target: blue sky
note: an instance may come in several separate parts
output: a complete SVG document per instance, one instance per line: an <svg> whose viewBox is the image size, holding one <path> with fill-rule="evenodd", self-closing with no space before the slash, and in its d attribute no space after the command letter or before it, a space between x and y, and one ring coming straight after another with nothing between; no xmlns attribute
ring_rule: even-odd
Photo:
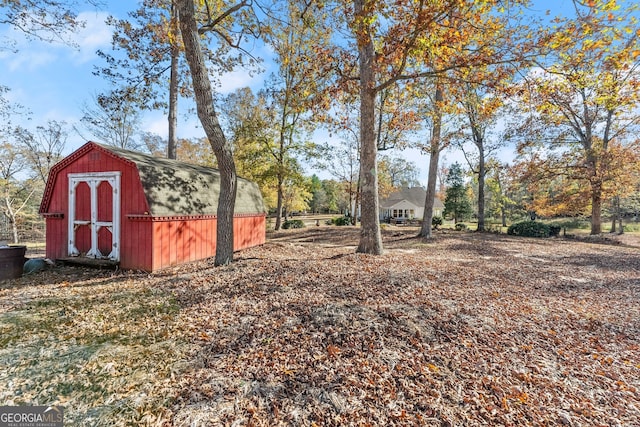
<svg viewBox="0 0 640 427"><path fill-rule="evenodd" d="M5 24L0 25L0 85L10 87L10 92L5 96L10 102L22 105L32 113L30 122L24 122L25 127L33 129L38 125L45 125L48 120L64 121L71 125L79 122L83 103L91 103L92 96L108 89L105 80L92 74L95 65L103 65L102 60L94 53L99 49L110 50L111 30L105 23L107 16L112 14L120 18L126 18L127 7L134 8L138 2L110 2L109 12L90 9L80 12L79 17L86 22L86 27L73 37L79 47L75 48L60 44L52 44L29 40ZM241 70L224 76L222 92L226 93L248 85L258 89L262 83L262 76L251 77L247 72ZM166 138L167 130L166 118L162 112L144 114L142 130L158 134ZM570 11L572 0L535 1L531 12L543 15L545 10L551 9L551 15ZM181 111L178 128L179 137L200 137L204 135L194 114L187 119ZM408 159L415 162L421 170L420 179L426 185L426 168L428 158L419 154L417 150L402 153ZM70 130L66 152L71 152L86 142L80 135ZM16 42L17 54L2 48L6 38ZM458 153L445 153L446 162L463 161Z"/></svg>
<svg viewBox="0 0 640 427"><path fill-rule="evenodd" d="M86 23L86 27L72 37L78 47L27 40L22 33L16 31L4 24L0 26L0 46L8 39L16 42L16 52L0 49L0 85L11 89L5 96L12 104L19 104L29 110L31 114L29 122L22 120L25 127L32 129L39 125L44 125L49 120L66 121L69 125L78 123L84 102L90 104L93 96L108 89L105 80L92 74L96 65L104 65L103 61L95 54L98 49L109 50L111 42L111 30L104 22L109 14L125 19L127 10L122 9L122 5L138 5L132 2L112 2L117 4L117 9L112 9L108 12L91 10L79 12L79 18ZM222 92L227 93L246 85L261 86L262 77L250 77L246 71L238 71L224 76ZM145 113L141 130L158 134L166 138L167 132L167 121L163 112ZM204 136L196 117L186 118L181 114L179 126L179 137ZM85 142L78 134L72 131L69 136L67 152L73 151Z"/></svg>

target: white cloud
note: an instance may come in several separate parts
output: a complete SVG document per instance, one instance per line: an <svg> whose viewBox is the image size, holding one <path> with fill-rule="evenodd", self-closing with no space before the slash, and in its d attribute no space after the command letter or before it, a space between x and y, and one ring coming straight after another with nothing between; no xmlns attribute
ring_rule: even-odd
<svg viewBox="0 0 640 427"><path fill-rule="evenodd" d="M168 137L168 123L166 115L159 112L145 113L141 128L145 132L149 132L160 136L166 140ZM181 116L180 117L177 130L178 134L178 138L199 138L204 137L204 132L196 115L185 118Z"/></svg>
<svg viewBox="0 0 640 427"><path fill-rule="evenodd" d="M32 71L43 67L54 62L58 57L49 51L39 51L35 50L31 51L26 50L22 50L15 54L14 54L8 62L8 67L10 71L24 70L28 71Z"/></svg>
<svg viewBox="0 0 640 427"><path fill-rule="evenodd" d="M168 122L166 117L149 114L142 124L143 131L148 132L159 135L166 140L168 133Z"/></svg>
<svg viewBox="0 0 640 427"><path fill-rule="evenodd" d="M76 65L86 63L96 58L95 53L97 49L110 46L112 33L110 27L105 23L108 13L104 12L83 12L78 15L79 20L85 22L85 26L76 33L69 33L64 38L78 47L71 47L57 42L49 43L38 40L32 40L28 38L21 32L12 27L0 32L0 38L8 40L12 43L11 50L0 50L0 63L4 63L8 70L12 71L21 70L32 71L43 67L56 61L66 51L70 52L71 57Z"/></svg>
<svg viewBox="0 0 640 427"><path fill-rule="evenodd" d="M50 63L55 61L56 57L51 47L39 41L29 40L23 32L18 31L13 27L9 27L0 33L0 40L6 41L6 46L1 46L0 53L0 62L5 69L11 72L18 70L32 71Z"/></svg>
<svg viewBox="0 0 640 427"><path fill-rule="evenodd" d="M72 57L76 63L84 63L95 59L95 53L97 49L110 47L112 36L112 30L105 22L109 14L105 12L83 12L78 15L78 20L85 22L85 27L71 36L72 41L78 45L78 49L73 52Z"/></svg>
<svg viewBox="0 0 640 427"><path fill-rule="evenodd" d="M246 70L239 70L227 73L220 77L221 86L219 89L219 93L224 94L228 94L240 88L249 86L254 88L262 84L264 78L264 74L256 74L252 75Z"/></svg>

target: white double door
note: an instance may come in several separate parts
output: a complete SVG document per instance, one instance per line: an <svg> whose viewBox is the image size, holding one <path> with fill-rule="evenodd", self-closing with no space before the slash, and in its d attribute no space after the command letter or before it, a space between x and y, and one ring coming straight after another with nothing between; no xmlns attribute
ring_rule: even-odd
<svg viewBox="0 0 640 427"><path fill-rule="evenodd" d="M119 261L120 253L120 172L100 172L68 175L69 185L68 255Z"/></svg>

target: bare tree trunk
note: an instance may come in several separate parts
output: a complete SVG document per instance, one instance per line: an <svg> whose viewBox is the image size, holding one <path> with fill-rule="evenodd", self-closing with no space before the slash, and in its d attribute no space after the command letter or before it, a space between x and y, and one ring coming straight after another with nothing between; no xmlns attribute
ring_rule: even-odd
<svg viewBox="0 0 640 427"><path fill-rule="evenodd" d="M611 220L612 220L611 224L610 233L616 233L617 219L618 212L616 208L616 198L615 195L611 201Z"/></svg>
<svg viewBox="0 0 640 427"><path fill-rule="evenodd" d="M180 52L174 41L172 41L170 50L171 54L170 76L169 91L168 135L167 152L167 157L171 159L177 159L177 134L176 136L177 122L178 94L178 84L179 80L178 73L178 61ZM178 14L176 5L174 0L171 5L172 23L174 30L177 34L177 29L176 25L178 18Z"/></svg>
<svg viewBox="0 0 640 427"><path fill-rule="evenodd" d="M349 199L348 204L347 211L342 211L342 215L347 216L350 214L354 201L353 181L351 180L350 179L348 186Z"/></svg>
<svg viewBox="0 0 640 427"><path fill-rule="evenodd" d="M362 33L357 37L361 39L358 44L360 73L360 139L361 149L360 161L361 203L362 207L361 216L361 233L357 252L378 255L383 254L383 247L380 229L379 214L377 160L377 147L375 133L375 77L374 68L375 50L368 23L362 23L360 28L356 30ZM365 17L365 0L354 0L355 16Z"/></svg>
<svg viewBox="0 0 640 427"><path fill-rule="evenodd" d="M616 196L616 215L618 218L618 224L620 231L618 231L618 234L624 234L624 227L622 224L622 209L620 206L620 196Z"/></svg>
<svg viewBox="0 0 640 427"><path fill-rule="evenodd" d="M217 213L216 248L215 265L224 265L233 261L233 222L237 184L237 176L231 146L227 141L221 128L215 111L211 85L200 43L200 38L194 14L194 5L193 0L176 0L179 12L181 33L185 48L185 53L190 70L197 107L198 116L215 154L220 172L220 192Z"/></svg>
<svg viewBox="0 0 640 427"><path fill-rule="evenodd" d="M440 150L436 150L431 152L430 156L427 186L423 218L420 233L421 238L429 239L433 238L432 231L433 210L436 192L437 168L438 166Z"/></svg>
<svg viewBox="0 0 640 427"><path fill-rule="evenodd" d="M623 233L624 235L624 229L622 216L620 210L618 215L619 225L619 230L618 234L622 235Z"/></svg>
<svg viewBox="0 0 640 427"><path fill-rule="evenodd" d="M13 241L14 244L18 244L19 242L19 233L17 223L14 221L10 221L12 227Z"/></svg>
<svg viewBox="0 0 640 427"><path fill-rule="evenodd" d="M355 226L356 224L357 226L358 212L358 208L360 205L360 197L361 191L360 184L360 180L359 177L356 183L356 191L355 191L353 204L354 205L350 206L351 210L351 224Z"/></svg>
<svg viewBox="0 0 640 427"><path fill-rule="evenodd" d="M9 224L11 225L11 229L13 238L13 242L11 243L18 244L19 242L19 232L16 217L12 211L9 211L8 220L9 218Z"/></svg>
<svg viewBox="0 0 640 427"><path fill-rule="evenodd" d="M478 177L478 218L477 231L481 232L485 231L485 177L486 173L485 158L484 148L483 143L478 144L479 154Z"/></svg>
<svg viewBox="0 0 640 427"><path fill-rule="evenodd" d="M280 175L278 175L277 190L277 207L276 211L277 213L275 227L274 226L275 231L280 230L282 224L283 208L283 184L282 179Z"/></svg>
<svg viewBox="0 0 640 427"><path fill-rule="evenodd" d="M7 218L11 227L13 238L13 243L15 244L19 243L19 237L18 228L17 224L16 219L17 214L13 208L8 194L5 196L4 201L6 207L4 210L4 214Z"/></svg>
<svg viewBox="0 0 640 427"><path fill-rule="evenodd" d="M592 207L591 212L591 235L596 235L601 233L601 224L602 200L601 187L599 183L592 183L591 196Z"/></svg>
<svg viewBox="0 0 640 427"><path fill-rule="evenodd" d="M430 157L426 195L423 218L419 236L428 239L432 239L432 225L434 201L435 200L437 175L438 171L439 156L441 149L440 143L441 137L442 114L440 104L443 99L443 95L441 86L437 84L435 95L435 114L433 122L433 126L430 144Z"/></svg>

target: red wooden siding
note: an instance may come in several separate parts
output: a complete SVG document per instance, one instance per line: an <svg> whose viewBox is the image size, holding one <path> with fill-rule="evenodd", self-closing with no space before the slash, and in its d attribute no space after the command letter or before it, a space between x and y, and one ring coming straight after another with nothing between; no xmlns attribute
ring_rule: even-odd
<svg viewBox="0 0 640 427"><path fill-rule="evenodd" d="M153 263L150 271L184 263L215 256L217 219L213 217L197 217L191 218L177 219L167 218L142 221L151 223L153 230ZM265 243L266 217L262 214L252 216L235 216L234 221L234 250L239 250Z"/></svg>
<svg viewBox="0 0 640 427"><path fill-rule="evenodd" d="M153 220L154 235L153 240L153 270L215 256L216 219L210 217L198 218L186 218L174 221L170 218Z"/></svg>
<svg viewBox="0 0 640 427"><path fill-rule="evenodd" d="M234 218L234 250L239 250L258 245L261 245L265 243L266 221L266 215L260 215L258 216L238 216Z"/></svg>
<svg viewBox="0 0 640 427"><path fill-rule="evenodd" d="M97 208L97 220L100 222L113 222L113 189L109 182L103 181L98 185L97 192L98 203ZM107 256L111 253L112 247L112 235L110 230L102 226L98 233L98 249L102 255Z"/></svg>
<svg viewBox="0 0 640 427"><path fill-rule="evenodd" d="M75 195L76 199L75 210L75 218L80 221L89 221L91 218L90 213L90 188L86 183L82 182L76 188ZM75 233L76 248L82 253L86 253L91 247L91 238L89 225L84 225L76 228Z"/></svg>
<svg viewBox="0 0 640 427"><path fill-rule="evenodd" d="M68 232L69 181L68 174L120 171L120 267L124 269L134 269L150 271L215 256L217 219L212 215L169 217L151 217L149 208L135 163L120 157L96 144L88 143L53 168L40 210L46 218L47 257L54 259L67 257L69 237ZM266 219L264 213L237 215L234 219L234 251L265 243ZM98 187L98 221L113 221L112 187L108 182L102 182ZM90 220L90 211L90 191L87 183L79 183L76 192L76 220ZM76 248L85 253L90 247L89 227L79 227L76 233ZM99 250L105 255L109 254L112 241L111 233L106 229L100 229L98 239Z"/></svg>
<svg viewBox="0 0 640 427"><path fill-rule="evenodd" d="M112 187L108 182L104 181L99 184L98 189L98 205L97 220L102 221L109 222L113 220L113 206Z"/></svg>
<svg viewBox="0 0 640 427"><path fill-rule="evenodd" d="M75 173L109 172L121 171L121 240L120 256L122 268L138 268L127 261L133 256L136 260L144 257L144 247L150 247L150 235L146 243L141 239L144 235L139 233L138 226L127 220L127 215L135 214L142 215L149 210L135 165L102 150L86 145L76 152L80 154L67 164L61 163L62 167L53 171L53 182L47 184L51 192L47 197L48 205L45 212L47 231L46 255L50 260L68 257L68 221L69 189L68 174ZM98 193L99 216L110 219L112 207L111 202L110 186L104 183L99 186ZM90 219L90 207L88 203L76 203L76 211L77 219ZM85 183L80 183L76 192L78 200L90 200L89 189ZM78 241L85 245L85 238L83 234ZM151 257L149 253L146 265L151 265ZM86 241L90 243L88 227ZM78 248L81 252L86 252L87 248ZM106 243L101 243L101 251ZM87 151L82 153L83 148ZM86 242L87 247L91 244Z"/></svg>

